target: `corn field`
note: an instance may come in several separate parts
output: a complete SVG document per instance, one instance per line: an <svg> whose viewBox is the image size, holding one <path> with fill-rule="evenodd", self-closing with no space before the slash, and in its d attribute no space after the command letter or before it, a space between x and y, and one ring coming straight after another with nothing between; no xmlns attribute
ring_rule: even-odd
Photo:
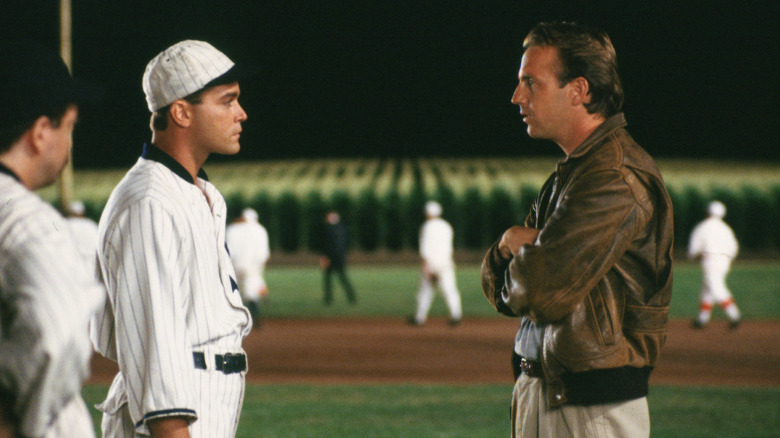
<svg viewBox="0 0 780 438"><path fill-rule="evenodd" d="M428 199L438 200L444 207L444 218L451 222L456 231L456 246L465 249L481 249L492 243L508 226L521 222L541 186L555 167L556 158L420 158L416 159L319 159L207 164L205 168L211 180L221 191L228 202L229 216L236 217L245 206L255 208L269 232L273 250L294 251L311 249L325 213L332 208L339 211L350 230L353 247L367 251L381 249L396 250L416 248L419 227L424 219L423 206ZM726 220L734 229L743 247L753 249L780 249L780 165L771 163L743 163L697 160L661 160L657 162L666 181L675 209L675 235L678 247L685 244L692 227L705 216L707 203L715 198L725 203L728 209ZM76 171L74 177L74 196L85 203L89 215L97 220L110 192L127 170ZM56 188L50 187L40 192L43 197L56 204Z"/></svg>

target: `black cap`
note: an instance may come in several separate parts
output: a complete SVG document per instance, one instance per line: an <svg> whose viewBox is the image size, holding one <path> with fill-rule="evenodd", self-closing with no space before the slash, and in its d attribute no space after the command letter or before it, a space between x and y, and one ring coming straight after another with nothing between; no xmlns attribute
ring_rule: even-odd
<svg viewBox="0 0 780 438"><path fill-rule="evenodd" d="M39 117L58 110L70 103L78 103L91 92L84 87L78 86L74 81L61 57L54 51L36 43L28 42L0 44L0 127L13 127L30 123Z"/></svg>

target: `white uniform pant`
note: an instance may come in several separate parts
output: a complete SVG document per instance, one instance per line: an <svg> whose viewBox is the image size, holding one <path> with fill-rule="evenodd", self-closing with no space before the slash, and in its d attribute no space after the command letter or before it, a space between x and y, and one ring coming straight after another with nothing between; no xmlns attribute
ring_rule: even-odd
<svg viewBox="0 0 780 438"><path fill-rule="evenodd" d="M512 438L622 438L626 437L637 438L646 438L650 436L650 423L648 406L646 397L622 402L584 406L572 405L550 408L548 401L546 388L542 378L532 378L523 373L518 379L514 387L512 403Z"/></svg>
<svg viewBox="0 0 780 438"><path fill-rule="evenodd" d="M198 404L195 409L198 416L197 420L189 425L190 438L235 438L242 406L245 386L245 373L238 373L226 374L210 368L196 373L199 379L195 384L200 389L199 393ZM130 417L128 405L124 403L118 411L112 413L104 412L102 423L103 438L130 438L151 436L140 432L142 428L136 428L134 422Z"/></svg>
<svg viewBox="0 0 780 438"><path fill-rule="evenodd" d="M417 309L415 318L418 323L424 323L427 319L428 314L435 294L435 286L439 286L450 313L450 318L454 320L460 320L462 316L461 299L456 283L455 272L453 267L431 272L431 274L427 275L423 273L419 290L417 296Z"/></svg>
<svg viewBox="0 0 780 438"><path fill-rule="evenodd" d="M726 284L726 277L730 268L731 260L728 256L722 255L705 255L702 260L703 281L700 298L702 303L710 305L724 302L733 298Z"/></svg>

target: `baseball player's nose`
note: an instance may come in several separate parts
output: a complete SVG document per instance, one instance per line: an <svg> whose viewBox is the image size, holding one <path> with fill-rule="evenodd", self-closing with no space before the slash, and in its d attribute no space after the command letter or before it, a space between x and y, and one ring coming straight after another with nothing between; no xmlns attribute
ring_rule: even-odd
<svg viewBox="0 0 780 438"><path fill-rule="evenodd" d="M245 121L248 117L247 113L244 111L243 107L239 104L237 104L238 110L237 119L240 123L241 122Z"/></svg>

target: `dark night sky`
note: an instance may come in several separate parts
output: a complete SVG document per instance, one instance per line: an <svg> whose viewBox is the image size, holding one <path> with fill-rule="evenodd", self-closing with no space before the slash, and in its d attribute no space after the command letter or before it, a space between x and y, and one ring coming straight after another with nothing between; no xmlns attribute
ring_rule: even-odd
<svg viewBox="0 0 780 438"><path fill-rule="evenodd" d="M263 70L255 80L242 82L242 103L249 115L242 137L242 152L232 159L361 156L486 156L561 155L553 143L529 140L516 107L509 102L516 80L523 38L532 25L540 20L567 19L601 27L609 33L615 46L626 93L625 111L632 135L656 157L730 158L780 161L780 148L773 131L778 127L777 44L776 26L780 10L776 2L665 1L661 2L392 0L304 1L137 1L73 0L73 75L106 86L107 94L100 106L83 108L75 136L74 163L76 167L127 167L135 161L143 141L149 140L148 115L140 83L146 62L167 46L185 38L207 40L235 61L256 64ZM0 39L35 38L56 48L58 36L57 0L4 0L0 20Z"/></svg>

